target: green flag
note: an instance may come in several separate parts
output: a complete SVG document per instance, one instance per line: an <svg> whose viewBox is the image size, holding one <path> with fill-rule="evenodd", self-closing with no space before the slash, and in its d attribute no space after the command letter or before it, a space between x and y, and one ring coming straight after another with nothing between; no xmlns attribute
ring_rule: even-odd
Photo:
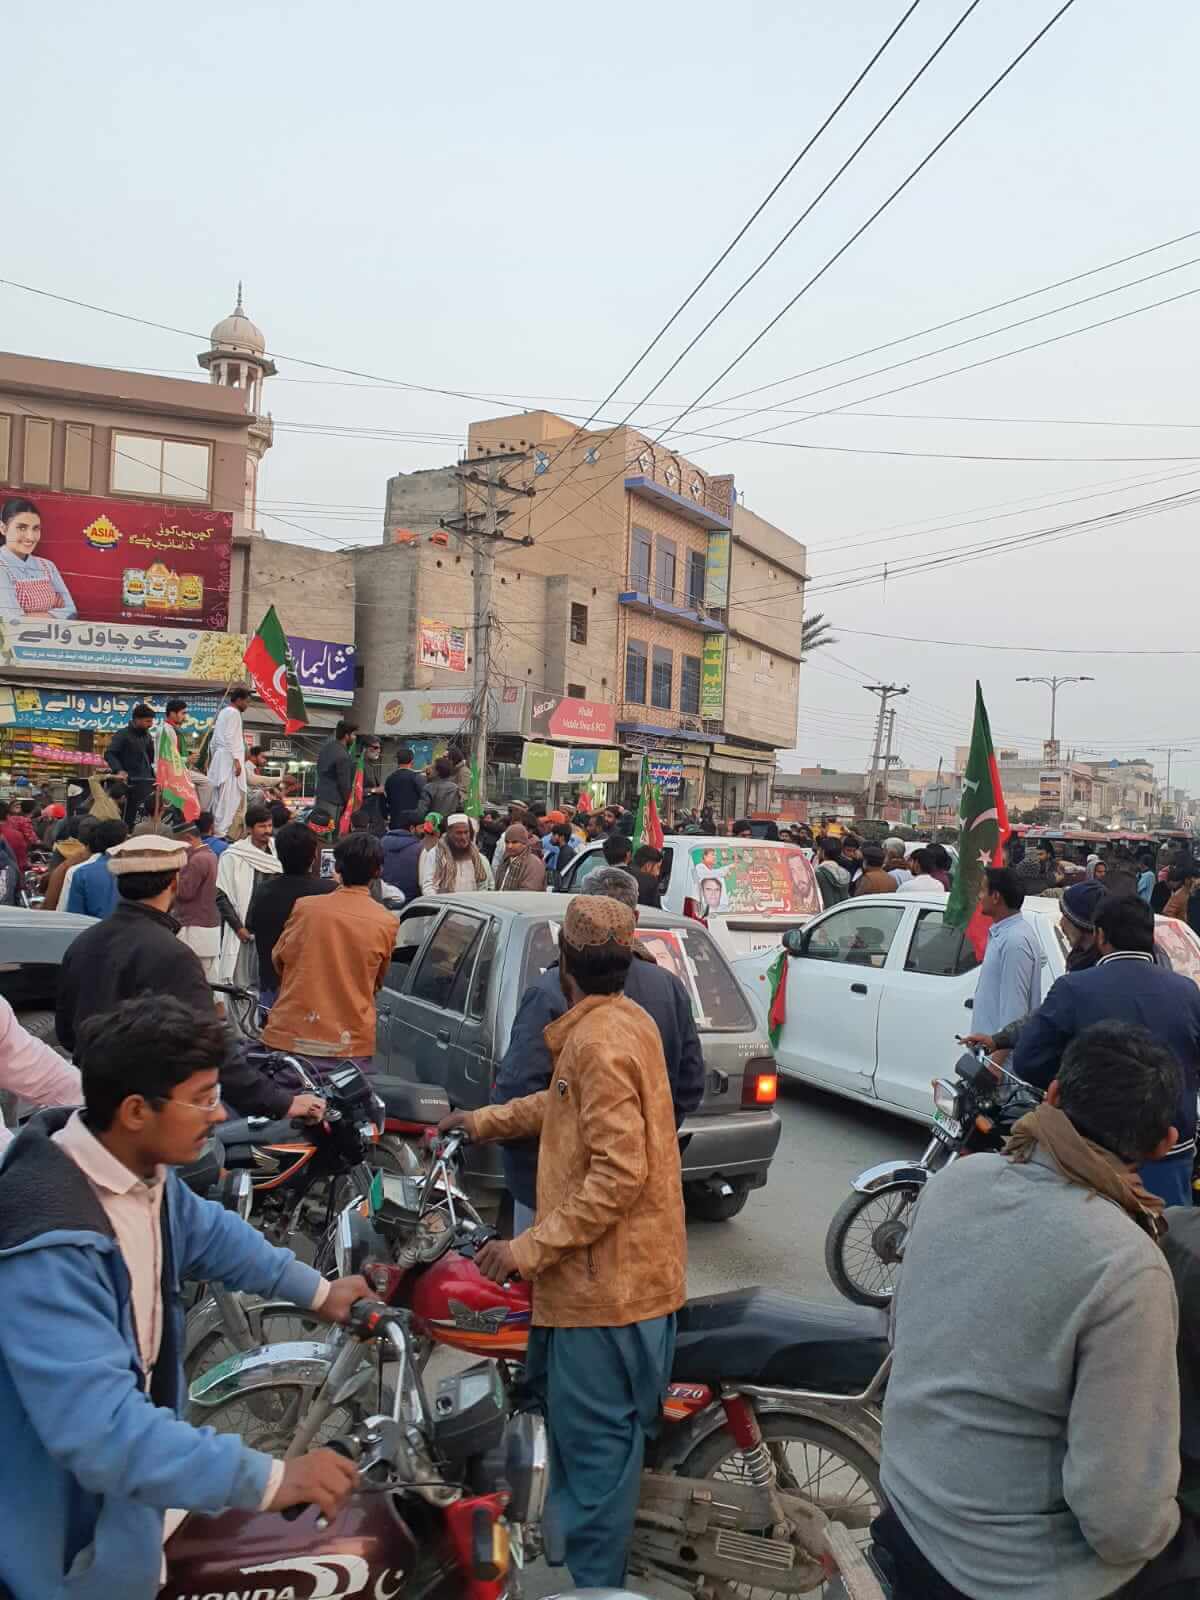
<svg viewBox="0 0 1200 1600"><path fill-rule="evenodd" d="M481 777L478 762L474 759L471 764L469 786L464 808L466 815L477 819L482 816L482 788Z"/></svg>
<svg viewBox="0 0 1200 1600"><path fill-rule="evenodd" d="M638 803L631 844L634 851L644 845L650 845L657 849L662 850L664 837L656 801L656 787L650 779L649 756L643 755L640 772Z"/></svg>
<svg viewBox="0 0 1200 1600"><path fill-rule="evenodd" d="M1003 864L1002 848L1011 833L981 687L977 681L974 723L959 808L960 827L957 859L944 920L948 925L964 928L981 961L990 923L978 908L986 868Z"/></svg>
<svg viewBox="0 0 1200 1600"><path fill-rule="evenodd" d="M274 608L270 606L248 645L243 658L259 696L282 721L287 734L297 732L308 723L307 712L287 640Z"/></svg>

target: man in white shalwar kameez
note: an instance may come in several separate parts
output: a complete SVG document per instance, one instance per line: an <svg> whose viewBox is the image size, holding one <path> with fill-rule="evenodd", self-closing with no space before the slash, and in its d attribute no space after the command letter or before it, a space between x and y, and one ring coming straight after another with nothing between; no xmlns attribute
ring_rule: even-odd
<svg viewBox="0 0 1200 1600"><path fill-rule="evenodd" d="M218 714L211 739L208 778L212 788L211 806L214 816L214 833L227 837L245 801L247 786L243 716L250 699L250 691L240 684L231 689L227 703Z"/></svg>

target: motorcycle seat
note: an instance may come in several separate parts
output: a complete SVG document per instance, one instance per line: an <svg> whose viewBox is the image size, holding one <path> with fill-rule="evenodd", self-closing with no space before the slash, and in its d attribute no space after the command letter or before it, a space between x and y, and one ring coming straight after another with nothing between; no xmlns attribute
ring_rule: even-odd
<svg viewBox="0 0 1200 1600"><path fill-rule="evenodd" d="M388 1119L431 1126L450 1113L450 1103L445 1091L439 1086L394 1076L376 1075L371 1078L371 1087L383 1102Z"/></svg>
<svg viewBox="0 0 1200 1600"><path fill-rule="evenodd" d="M271 1121L244 1118L235 1120L228 1120L220 1125L219 1136L222 1144L227 1151L239 1145L263 1145L277 1143L293 1143L305 1136L292 1119L288 1118Z"/></svg>
<svg viewBox="0 0 1200 1600"><path fill-rule="evenodd" d="M671 1381L690 1383L742 1382L848 1394L864 1392L888 1355L886 1313L866 1308L822 1304L764 1288L749 1288L690 1300L679 1310Z"/></svg>

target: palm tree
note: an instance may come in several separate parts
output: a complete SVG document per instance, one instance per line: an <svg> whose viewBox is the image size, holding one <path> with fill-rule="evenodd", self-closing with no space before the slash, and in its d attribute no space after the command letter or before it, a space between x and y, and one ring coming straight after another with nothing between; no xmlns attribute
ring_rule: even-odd
<svg viewBox="0 0 1200 1600"><path fill-rule="evenodd" d="M809 654L818 649L838 643L837 638L832 635L830 623L826 623L823 612L804 616L802 624L801 649L801 660L806 659Z"/></svg>

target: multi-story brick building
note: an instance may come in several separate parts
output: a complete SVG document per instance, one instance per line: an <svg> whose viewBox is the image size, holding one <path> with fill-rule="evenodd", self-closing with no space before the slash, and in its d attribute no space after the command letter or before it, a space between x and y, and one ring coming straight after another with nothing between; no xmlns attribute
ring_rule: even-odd
<svg viewBox="0 0 1200 1600"><path fill-rule="evenodd" d="M535 493L504 498L506 543L496 547L492 676L496 683L612 707L624 795L633 789L642 750L653 754L673 805L697 805L707 796L724 816L767 806L777 750L795 744L805 569L804 547L736 502L732 478L714 475L630 428L582 431L554 413L539 411L475 423L469 430L466 464L514 454L522 459L503 469L507 485ZM373 639L387 655L388 688L464 689L473 678L473 658L445 667L420 661L422 623L466 629L465 654L472 657L473 557L471 544L438 528L430 514L450 486L445 468L391 480L383 547L358 557L360 608L383 593L393 602L389 622L358 620L365 680L359 711L369 715L382 684ZM480 483L463 484L461 514L479 519L485 503Z"/></svg>

